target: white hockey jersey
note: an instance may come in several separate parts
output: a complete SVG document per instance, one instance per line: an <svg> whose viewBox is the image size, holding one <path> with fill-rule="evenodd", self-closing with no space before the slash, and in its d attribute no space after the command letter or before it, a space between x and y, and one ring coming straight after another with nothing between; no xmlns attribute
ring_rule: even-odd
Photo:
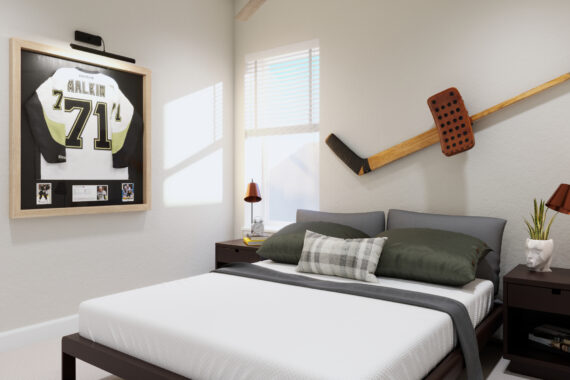
<svg viewBox="0 0 570 380"><path fill-rule="evenodd" d="M135 113L132 105L119 88L115 80L104 74L85 71L75 68L60 68L40 86L25 105L31 130L41 154L41 180L123 180L129 178L128 164L135 150L142 127L140 116Z"/></svg>

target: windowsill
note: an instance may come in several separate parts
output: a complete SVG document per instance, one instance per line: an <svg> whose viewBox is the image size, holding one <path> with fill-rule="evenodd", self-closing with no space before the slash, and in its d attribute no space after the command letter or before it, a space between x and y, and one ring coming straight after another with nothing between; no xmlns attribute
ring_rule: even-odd
<svg viewBox="0 0 570 380"><path fill-rule="evenodd" d="M264 224L264 232L267 233L272 234L278 231L284 227L294 222L272 222L274 223ZM243 237L247 233L251 231L251 226L247 225L243 226L242 226L241 230Z"/></svg>

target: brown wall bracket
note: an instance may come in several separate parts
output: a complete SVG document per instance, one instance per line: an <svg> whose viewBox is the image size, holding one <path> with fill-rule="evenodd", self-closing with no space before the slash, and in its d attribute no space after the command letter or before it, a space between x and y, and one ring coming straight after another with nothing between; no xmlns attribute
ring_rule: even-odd
<svg viewBox="0 0 570 380"><path fill-rule="evenodd" d="M325 141L334 153L350 168L358 175L362 175L377 169L397 160L441 141L437 126L427 131L367 158L362 158L355 153L334 134L330 134ZM476 121L515 103L530 97L550 88L562 83L570 79L570 73L566 73L558 77L487 109L471 116L470 120L472 124Z"/></svg>

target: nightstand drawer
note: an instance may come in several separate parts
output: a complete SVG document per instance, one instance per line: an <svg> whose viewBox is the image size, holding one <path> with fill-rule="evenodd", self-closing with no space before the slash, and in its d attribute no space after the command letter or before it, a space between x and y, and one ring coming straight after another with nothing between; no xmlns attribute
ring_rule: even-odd
<svg viewBox="0 0 570 380"><path fill-rule="evenodd" d="M562 289L549 288L514 284L508 284L508 300L509 306L546 312L570 315L570 291Z"/></svg>
<svg viewBox="0 0 570 380"><path fill-rule="evenodd" d="M220 262L230 263L233 262L255 262L261 260L260 256L256 254L254 249L237 247L233 248L225 247L216 247L216 260Z"/></svg>

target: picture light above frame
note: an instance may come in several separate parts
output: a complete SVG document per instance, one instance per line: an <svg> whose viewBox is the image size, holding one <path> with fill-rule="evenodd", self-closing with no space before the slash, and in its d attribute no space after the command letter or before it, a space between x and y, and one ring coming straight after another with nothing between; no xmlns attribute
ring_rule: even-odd
<svg viewBox="0 0 570 380"><path fill-rule="evenodd" d="M127 57L112 53L107 52L105 48L105 43L101 36L95 35L88 33L75 30L75 40L81 42L89 44L96 46L103 46L103 50L99 50L72 43L70 45L71 48L115 59L121 60L135 64L137 61L133 58Z"/></svg>
<svg viewBox="0 0 570 380"><path fill-rule="evenodd" d="M442 144L442 151L447 155L452 155L466 150L472 147L474 142L471 138L465 145L467 149L454 149L449 145L449 141L445 141L447 134L443 134L442 129L446 128L447 124L441 125L439 117L445 118L439 110L435 111L437 104L432 102L439 96L452 93L457 99L462 100L456 88L449 88L429 98L428 103L435 121L435 127L410 139L404 141L387 149L367 158L360 157L334 134L330 134L325 141L334 153L353 171L358 175L362 175L382 167L394 161L430 146L438 142ZM462 101L458 102L458 113L466 116L467 124L471 124L508 106L535 95L570 79L570 73L566 73L558 77L469 117ZM445 119L454 117L446 115ZM469 125L469 132L472 136Z"/></svg>

